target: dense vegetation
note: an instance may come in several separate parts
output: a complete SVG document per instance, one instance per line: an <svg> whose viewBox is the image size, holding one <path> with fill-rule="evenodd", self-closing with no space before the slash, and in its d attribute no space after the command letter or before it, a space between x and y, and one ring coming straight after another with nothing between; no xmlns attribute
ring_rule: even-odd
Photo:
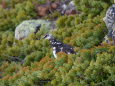
<svg viewBox="0 0 115 86"><path fill-rule="evenodd" d="M66 54L62 52L58 53L58 58L54 60L52 53L52 49L48 40L43 39L39 40L35 40L37 36L38 37L42 37L44 32L42 31L38 32L35 36L35 34L30 34L30 36L22 41L14 39L14 31L16 26L24 20L28 19L32 19L37 17L37 14L35 10L33 2L40 3L44 3L44 0L42 2L38 0L11 0L11 2L8 2L10 0L5 0L7 1L7 7L10 9L4 9L0 6L0 86L86 86L84 85L93 86L114 86L115 84L115 45L109 45L105 43L104 42L101 46L102 41L103 43L104 37L107 33L107 29L104 22L102 20L105 15L107 8L113 3L109 0L75 0L76 5L81 14L77 15L66 16L66 15L59 17L56 23L58 28L57 30L51 32L56 38L64 42L73 46L74 46L75 51L79 53L76 55L66 55ZM21 60L25 59L24 64L20 62L13 61L12 57L13 58L20 58Z"/></svg>

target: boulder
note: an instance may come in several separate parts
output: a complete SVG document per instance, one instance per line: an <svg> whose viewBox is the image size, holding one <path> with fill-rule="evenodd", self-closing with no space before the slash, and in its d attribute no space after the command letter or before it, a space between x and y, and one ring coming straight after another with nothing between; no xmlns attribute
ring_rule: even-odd
<svg viewBox="0 0 115 86"><path fill-rule="evenodd" d="M53 10L57 9L59 4L55 2L53 3L51 3L51 7Z"/></svg>
<svg viewBox="0 0 115 86"><path fill-rule="evenodd" d="M43 4L37 5L35 6L37 13L40 17L43 17L51 13L57 9L59 5L59 3L57 2L53 2L49 1Z"/></svg>
<svg viewBox="0 0 115 86"><path fill-rule="evenodd" d="M56 11L60 12L63 16L65 14L70 15L79 14L77 10L76 11L76 7L74 1L70 0L66 0L62 1L58 0L60 1L53 1L55 2L49 1L46 2L46 3L39 5L35 5L35 6L38 16L43 17Z"/></svg>
<svg viewBox="0 0 115 86"><path fill-rule="evenodd" d="M115 44L115 5L114 3L111 7L109 7L104 18L103 19L107 27L108 31L108 32L107 36L105 36L105 40L108 44L110 40L108 39L112 39L112 40L114 43L112 44Z"/></svg>
<svg viewBox="0 0 115 86"><path fill-rule="evenodd" d="M47 15L49 12L50 7L47 5L39 5L37 8L38 15L42 17Z"/></svg>
<svg viewBox="0 0 115 86"><path fill-rule="evenodd" d="M35 34L41 29L50 29L48 30L55 28L54 22L53 24L51 21L41 20L26 20L24 21L16 27L15 32L15 37L17 40L21 40L25 38L31 33L35 33Z"/></svg>
<svg viewBox="0 0 115 86"><path fill-rule="evenodd" d="M76 10L76 7L74 3L74 1L70 1L68 0L66 2L64 2L64 4L61 5L61 11L60 11L63 16L65 13L66 15L74 15L74 14L80 14L81 13ZM66 2L68 2L66 3ZM69 3L67 4L67 3Z"/></svg>

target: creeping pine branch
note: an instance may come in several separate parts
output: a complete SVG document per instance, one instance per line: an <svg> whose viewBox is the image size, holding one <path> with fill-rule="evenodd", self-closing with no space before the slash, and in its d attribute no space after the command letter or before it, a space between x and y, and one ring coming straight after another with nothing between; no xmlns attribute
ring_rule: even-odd
<svg viewBox="0 0 115 86"><path fill-rule="evenodd" d="M44 84L50 82L52 80L49 79L45 79L47 80L40 80L39 86L40 84L40 86L44 86Z"/></svg>
<svg viewBox="0 0 115 86"><path fill-rule="evenodd" d="M11 59L6 59L11 62L13 61L18 62L22 62L22 58L21 60L20 58L15 56L3 55L4 56L9 57Z"/></svg>

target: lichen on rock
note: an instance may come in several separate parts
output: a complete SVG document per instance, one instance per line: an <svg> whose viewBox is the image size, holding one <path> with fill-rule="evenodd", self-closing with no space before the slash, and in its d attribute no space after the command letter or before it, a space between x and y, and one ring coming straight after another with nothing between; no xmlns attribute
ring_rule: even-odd
<svg viewBox="0 0 115 86"><path fill-rule="evenodd" d="M112 40L114 43L115 45L115 4L114 4L110 7L109 8L106 13L106 15L103 19L107 27L108 31L108 33L106 37L105 35L105 40L108 44L110 40L108 39L112 39Z"/></svg>
<svg viewBox="0 0 115 86"><path fill-rule="evenodd" d="M15 32L15 37L17 40L21 40L25 38L31 33L36 33L40 30L41 29L45 29L49 30L54 28L55 25L51 22L46 20L42 20L41 19L37 20L26 20L24 21L16 27ZM37 32L36 32L36 31L37 31Z"/></svg>

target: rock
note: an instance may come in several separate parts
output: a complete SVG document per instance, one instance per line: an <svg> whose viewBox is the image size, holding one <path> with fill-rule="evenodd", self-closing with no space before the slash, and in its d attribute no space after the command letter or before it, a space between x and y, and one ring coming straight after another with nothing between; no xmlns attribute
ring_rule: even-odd
<svg viewBox="0 0 115 86"><path fill-rule="evenodd" d="M69 7L65 4L64 4L60 7L62 8L61 13L63 15L64 15L66 11L68 8Z"/></svg>
<svg viewBox="0 0 115 86"><path fill-rule="evenodd" d="M51 21L41 20L28 20L24 21L16 27L15 32L15 37L17 40L21 40L25 38L31 33L35 33L36 34L40 29L44 29L45 28L50 30L51 29L55 28L55 27L54 23L50 22Z"/></svg>
<svg viewBox="0 0 115 86"><path fill-rule="evenodd" d="M107 27L108 31L108 33L106 37L105 41L109 42L109 40L107 39L112 39L112 40L114 43L115 45L115 4L114 4L107 10L106 15L103 19ZM107 38L107 37L108 37L109 38Z"/></svg>
<svg viewBox="0 0 115 86"><path fill-rule="evenodd" d="M75 10L66 10L65 13L67 15L71 15L80 14L80 12Z"/></svg>
<svg viewBox="0 0 115 86"><path fill-rule="evenodd" d="M79 14L79 13L76 9L76 7L73 1L71 1L69 2L68 0L65 2L64 3L61 7L62 8L61 13L62 15L67 14L65 15L70 15ZM67 3L68 3L68 4L67 5Z"/></svg>
<svg viewBox="0 0 115 86"><path fill-rule="evenodd" d="M106 24L106 25L108 29L112 29L113 25L115 22L115 4L113 4L107 11L105 17L103 19Z"/></svg>
<svg viewBox="0 0 115 86"><path fill-rule="evenodd" d="M51 3L51 8L55 10L56 9L58 8L58 3Z"/></svg>
<svg viewBox="0 0 115 86"><path fill-rule="evenodd" d="M75 10L76 8L74 1L71 1L68 6L68 10L69 9Z"/></svg>
<svg viewBox="0 0 115 86"><path fill-rule="evenodd" d="M67 15L72 15L70 14L74 15L72 14L79 14L75 11L77 11L76 8L75 3L74 5L74 1L70 0L65 0L63 1L57 1L51 2L53 1L48 1L44 4L40 5L36 5L36 8L35 6L37 13L38 11L38 16L43 17L47 15L56 11L60 12L62 15L66 14L67 12Z"/></svg>
<svg viewBox="0 0 115 86"><path fill-rule="evenodd" d="M4 10L7 6L5 5L7 5L5 0L2 0L2 8L4 8Z"/></svg>
<svg viewBox="0 0 115 86"><path fill-rule="evenodd" d="M47 15L49 12L49 6L45 5L41 5L37 7L37 9L38 15L42 17Z"/></svg>
<svg viewBox="0 0 115 86"><path fill-rule="evenodd" d="M67 4L71 2L73 0L64 0L63 3Z"/></svg>
<svg viewBox="0 0 115 86"><path fill-rule="evenodd" d="M44 4L38 5L36 5L36 11L37 11L39 16L42 17L43 17L49 14L50 13L51 13L57 9L59 5L59 2L54 2L48 1Z"/></svg>

